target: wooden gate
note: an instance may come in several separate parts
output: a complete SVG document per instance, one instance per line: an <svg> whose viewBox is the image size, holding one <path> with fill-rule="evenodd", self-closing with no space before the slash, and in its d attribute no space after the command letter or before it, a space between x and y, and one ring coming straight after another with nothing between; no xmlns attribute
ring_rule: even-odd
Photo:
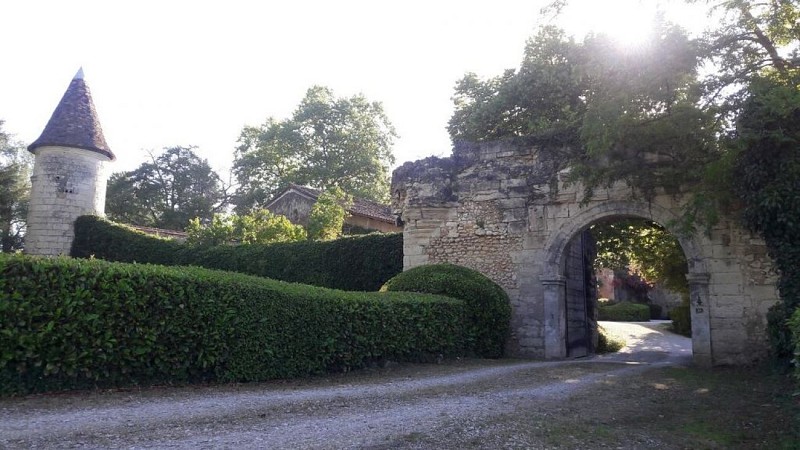
<svg viewBox="0 0 800 450"><path fill-rule="evenodd" d="M596 292L593 264L595 248L593 239L588 231L584 231L574 238L566 249L567 255L565 263L566 315L566 338L567 356L572 357L581 357L593 353L592 336L595 325L593 308Z"/></svg>

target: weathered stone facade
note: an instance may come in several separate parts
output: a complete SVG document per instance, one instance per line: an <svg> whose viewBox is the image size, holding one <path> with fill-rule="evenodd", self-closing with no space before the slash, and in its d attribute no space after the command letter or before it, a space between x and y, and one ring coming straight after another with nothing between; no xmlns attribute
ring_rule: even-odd
<svg viewBox="0 0 800 450"><path fill-rule="evenodd" d="M566 255L569 243L591 224L601 220L628 217L646 218L669 228L678 220L682 197L659 192L650 202L635 198L629 188L621 184L596 192L591 199L584 199L581 185L566 183L566 171L560 171L556 158L538 148L502 143L458 144L450 158L431 158L403 165L394 172L392 181L393 209L404 221L404 269L428 263L447 261L479 270L503 286L513 302L512 335L507 347L512 355L526 357L562 358L566 356ZM777 301L776 281L763 241L739 228L732 220L721 220L708 234L680 235L676 233L689 263L694 359L700 365L743 364L765 356L767 348L765 330L767 309Z"/></svg>
<svg viewBox="0 0 800 450"><path fill-rule="evenodd" d="M109 158L99 153L86 150L64 147L46 146L36 149L36 153L30 198L25 248L26 253L40 255L69 255L74 235L74 222L80 215L104 215L107 174L104 166Z"/></svg>

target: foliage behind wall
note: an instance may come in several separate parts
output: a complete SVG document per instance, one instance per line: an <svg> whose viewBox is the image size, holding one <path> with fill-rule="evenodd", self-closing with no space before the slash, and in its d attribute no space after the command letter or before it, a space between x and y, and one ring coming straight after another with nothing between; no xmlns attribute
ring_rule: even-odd
<svg viewBox="0 0 800 450"><path fill-rule="evenodd" d="M151 236L94 216L82 216L76 220L72 256L84 258L93 257L113 261L147 263L166 265L190 265L249 274L279 280L352 291L376 291L388 280L403 270L403 234L373 234L318 242L308 241L262 245L250 245L203 247L194 247L172 241Z"/></svg>

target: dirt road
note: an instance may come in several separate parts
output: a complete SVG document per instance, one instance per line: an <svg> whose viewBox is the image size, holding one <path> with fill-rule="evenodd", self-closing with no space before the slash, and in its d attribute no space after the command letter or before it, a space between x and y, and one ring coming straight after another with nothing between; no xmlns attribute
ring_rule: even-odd
<svg viewBox="0 0 800 450"><path fill-rule="evenodd" d="M537 448L544 444L495 427L498 418L534 410L546 416L567 399L610 382L622 382L654 368L689 363L691 355L690 340L661 330L657 326L636 324L604 324L612 333L624 336L631 344L618 355L560 362L502 361L463 361L437 365L408 365L299 381L219 386L144 389L140 390L53 395L0 400L0 448L388 448L497 448Z"/></svg>

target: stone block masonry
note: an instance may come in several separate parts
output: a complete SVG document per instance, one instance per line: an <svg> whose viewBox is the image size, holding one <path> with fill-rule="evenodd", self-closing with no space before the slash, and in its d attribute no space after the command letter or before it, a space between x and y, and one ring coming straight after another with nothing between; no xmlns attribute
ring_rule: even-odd
<svg viewBox="0 0 800 450"><path fill-rule="evenodd" d="M51 146L44 146L37 149L33 175L25 247L26 253L52 256L69 254L74 235L74 222L80 215L104 215L104 210L107 179L105 164L108 158L96 152L67 147Z"/></svg>
<svg viewBox="0 0 800 450"><path fill-rule="evenodd" d="M450 158L430 158L405 164L394 171L392 183L393 211L404 220L404 269L428 263L449 262L479 270L502 286L510 294L512 307L512 336L506 347L513 356L560 358L566 357L566 261L569 244L584 230L598 221L634 217L651 220L669 229L678 219L685 196L660 194L646 202L634 196L629 187L619 184L599 191L591 199L584 199L582 185L565 183L569 170L561 165L557 151L507 142L480 144L457 144ZM772 264L760 239L741 229L731 220L723 219L710 234L676 235L687 257L693 327L693 350L695 362L701 365L745 364L767 356L766 311L778 298Z"/></svg>

